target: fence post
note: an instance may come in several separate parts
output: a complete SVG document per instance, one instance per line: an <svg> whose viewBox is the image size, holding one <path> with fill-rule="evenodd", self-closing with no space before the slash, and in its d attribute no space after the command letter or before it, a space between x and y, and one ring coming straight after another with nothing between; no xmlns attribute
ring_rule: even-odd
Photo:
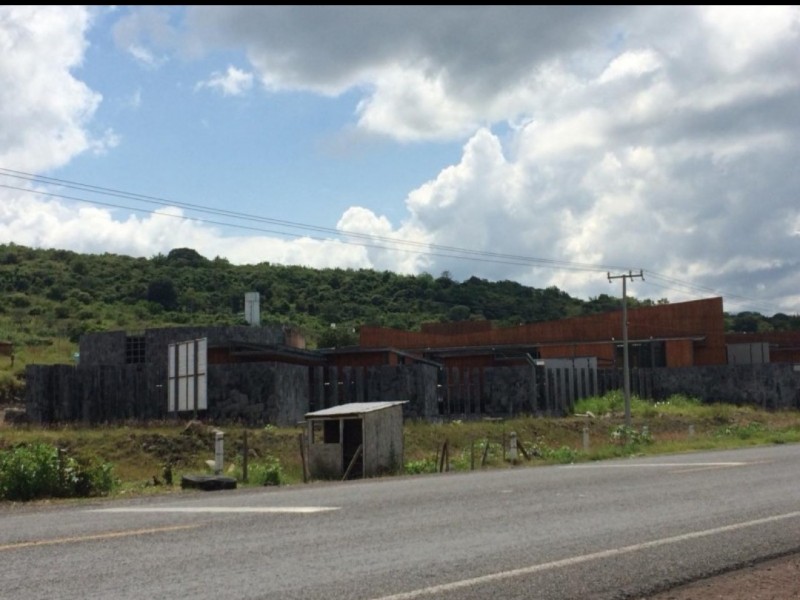
<svg viewBox="0 0 800 600"><path fill-rule="evenodd" d="M489 448L489 438L487 437L485 441L485 444L481 462L481 467L485 466L487 459Z"/></svg>
<svg viewBox="0 0 800 600"><path fill-rule="evenodd" d="M475 468L475 461L474 448L475 444L474 437L471 441L470 454L470 470L474 470Z"/></svg>
<svg viewBox="0 0 800 600"><path fill-rule="evenodd" d="M249 453L248 444L248 433L246 428L243 432L243 451L242 474L242 478L244 483L248 482L248 457Z"/></svg>
<svg viewBox="0 0 800 600"><path fill-rule="evenodd" d="M305 451L304 437L303 433L298 433L298 439L301 459L303 479L303 483L307 483L308 479L308 475L306 462Z"/></svg>

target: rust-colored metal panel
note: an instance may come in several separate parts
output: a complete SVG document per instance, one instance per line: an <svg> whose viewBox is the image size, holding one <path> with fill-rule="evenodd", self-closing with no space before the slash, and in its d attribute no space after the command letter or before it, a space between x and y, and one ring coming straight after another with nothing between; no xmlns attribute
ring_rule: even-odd
<svg viewBox="0 0 800 600"><path fill-rule="evenodd" d="M493 327L493 322L484 320L482 321L463 321L448 323L423 323L421 327L421 331L426 334L451 335L490 331Z"/></svg>
<svg viewBox="0 0 800 600"><path fill-rule="evenodd" d="M298 331L293 329L290 329L285 332L285 344L291 347L301 349L306 349L306 341L305 336Z"/></svg>
<svg viewBox="0 0 800 600"><path fill-rule="evenodd" d="M623 339L622 310L607 313L511 327L449 334L404 331L373 327L361 327L361 347L394 347L418 352L433 348L515 345L539 345L548 357L591 356L613 360L613 347ZM692 358L694 365L726 364L723 304L721 297L702 300L637 308L628 310L628 340L691 338L697 339Z"/></svg>
<svg viewBox="0 0 800 600"><path fill-rule="evenodd" d="M670 340L665 343L666 357L666 367L678 367L693 366L694 362L694 354L692 342L689 340Z"/></svg>

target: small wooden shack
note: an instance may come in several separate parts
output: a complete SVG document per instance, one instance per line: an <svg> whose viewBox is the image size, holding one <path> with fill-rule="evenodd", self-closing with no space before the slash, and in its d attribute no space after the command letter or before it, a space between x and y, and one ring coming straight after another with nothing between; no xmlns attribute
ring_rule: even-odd
<svg viewBox="0 0 800 600"><path fill-rule="evenodd" d="M369 402L349 403L305 414L308 430L308 463L310 476L317 479L353 479L378 476L398 471L403 465L404 446L402 406L406 401L389 402Z"/></svg>

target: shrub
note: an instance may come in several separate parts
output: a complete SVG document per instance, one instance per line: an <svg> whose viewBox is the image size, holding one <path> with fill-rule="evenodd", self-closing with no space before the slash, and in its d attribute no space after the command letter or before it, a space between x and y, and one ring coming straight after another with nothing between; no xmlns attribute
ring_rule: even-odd
<svg viewBox="0 0 800 600"><path fill-rule="evenodd" d="M86 463L60 453L58 449L48 444L37 443L20 446L0 453L0 499L25 501L38 498L59 497L85 497L109 494L117 484L112 465L107 463L99 464Z"/></svg>
<svg viewBox="0 0 800 600"><path fill-rule="evenodd" d="M764 425L758 422L752 422L745 425L738 425L719 428L715 433L716 437L735 437L741 440L747 440L757 436L765 432L765 429Z"/></svg>
<svg viewBox="0 0 800 600"><path fill-rule="evenodd" d="M285 476L280 461L276 458L268 457L265 462L256 463L248 466L248 478L249 482L259 485L268 486L280 486L285 480Z"/></svg>
<svg viewBox="0 0 800 600"><path fill-rule="evenodd" d="M578 452L574 449L565 445L555 449L539 449L545 459L546 460L556 462L562 464L573 464L578 456Z"/></svg>
<svg viewBox="0 0 800 600"><path fill-rule="evenodd" d="M0 404L7 404L20 401L24 393L24 382L14 374L10 372L5 371L0 373Z"/></svg>

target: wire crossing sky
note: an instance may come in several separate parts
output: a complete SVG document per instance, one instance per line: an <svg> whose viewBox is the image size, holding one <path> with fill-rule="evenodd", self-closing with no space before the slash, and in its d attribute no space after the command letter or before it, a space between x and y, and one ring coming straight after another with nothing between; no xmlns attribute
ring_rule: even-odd
<svg viewBox="0 0 800 600"><path fill-rule="evenodd" d="M721 295L727 311L797 314L800 303L800 168L800 6L27 6L0 6L0 243L149 257L182 246L238 264L268 262L326 268L367 268L408 274L449 272L454 279L512 280L538 288L554 286L578 298L620 294L606 274L643 269L645 278L629 285L629 296L676 301Z"/></svg>

